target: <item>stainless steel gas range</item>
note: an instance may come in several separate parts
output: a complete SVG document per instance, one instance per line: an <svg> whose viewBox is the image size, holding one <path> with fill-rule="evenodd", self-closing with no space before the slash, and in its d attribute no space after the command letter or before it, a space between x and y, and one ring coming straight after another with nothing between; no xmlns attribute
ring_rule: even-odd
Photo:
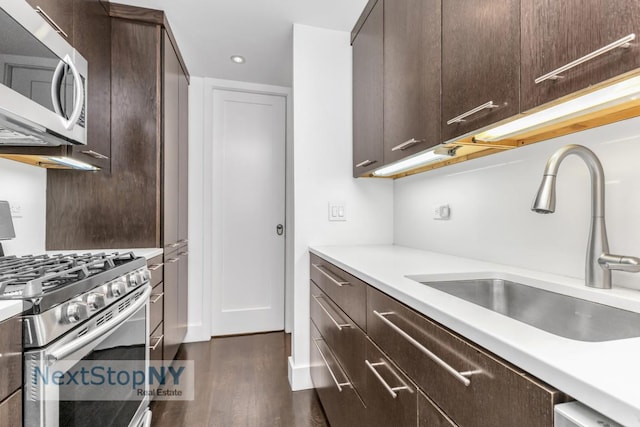
<svg viewBox="0 0 640 427"><path fill-rule="evenodd" d="M116 365L121 372L148 372L149 368L149 315L150 274L146 267L146 260L131 253L50 255L0 258L0 299L15 299L24 301L23 326L24 358L23 418L25 426L68 427L97 426L150 426L151 414L148 408L148 385L145 381L135 387L126 387L107 381L106 372ZM89 382L84 376L79 379L79 372L92 374Z"/></svg>

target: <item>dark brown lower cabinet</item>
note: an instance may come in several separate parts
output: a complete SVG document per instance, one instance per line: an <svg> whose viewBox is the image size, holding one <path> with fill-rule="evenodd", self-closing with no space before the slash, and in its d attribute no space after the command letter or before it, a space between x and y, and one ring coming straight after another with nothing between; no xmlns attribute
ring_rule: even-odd
<svg viewBox="0 0 640 427"><path fill-rule="evenodd" d="M370 427L407 426L416 426L417 402L417 389L410 380L388 357L371 341L367 339L367 350L364 364L367 368L366 375L366 384L364 396L367 407L366 425Z"/></svg>
<svg viewBox="0 0 640 427"><path fill-rule="evenodd" d="M455 423L448 418L437 406L434 402L419 391L418 393L418 427L457 427Z"/></svg>
<svg viewBox="0 0 640 427"><path fill-rule="evenodd" d="M22 367L22 324L19 317L13 317L0 323L0 425L5 425L13 427L18 427L22 426L22 384L23 380Z"/></svg>
<svg viewBox="0 0 640 427"><path fill-rule="evenodd" d="M179 258L177 251L170 254L165 254L164 259L164 355L165 360L173 360L182 341L178 331L178 312L179 290L179 279L178 266Z"/></svg>
<svg viewBox="0 0 640 427"><path fill-rule="evenodd" d="M365 283L366 295L358 303L366 309L366 322L361 329L348 315L340 303L342 296L336 299L324 291L332 281L318 271L317 265L322 264L323 270L339 282L346 274L326 261L314 256L311 260L311 375L327 417L332 425L372 426L473 427L517 426L522 427L550 427L554 425L553 405L569 400L565 394L532 377L525 372ZM349 300L350 312L360 312L353 300ZM354 280L351 276L340 284L347 288ZM325 281L322 288L316 285L316 280ZM357 418L347 419L355 413Z"/></svg>
<svg viewBox="0 0 640 427"><path fill-rule="evenodd" d="M349 379L315 325L311 321L311 377L331 427L350 427L362 425L366 409L361 399L353 387Z"/></svg>
<svg viewBox="0 0 640 427"><path fill-rule="evenodd" d="M9 398L0 403L0 425L14 427L20 427L23 425L22 416L22 390L20 389L12 394Z"/></svg>

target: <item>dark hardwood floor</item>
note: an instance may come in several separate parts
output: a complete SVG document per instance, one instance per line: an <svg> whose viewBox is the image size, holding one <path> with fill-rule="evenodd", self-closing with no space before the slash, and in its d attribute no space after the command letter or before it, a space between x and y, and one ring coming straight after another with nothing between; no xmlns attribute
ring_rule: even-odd
<svg viewBox="0 0 640 427"><path fill-rule="evenodd" d="M240 426L308 426L317 427L329 426L314 390L291 392L287 377L287 358L290 352L289 337L281 332L254 335L216 338L208 342L184 344L178 354L178 359L195 361L196 376L195 385L195 401L157 401L152 403L153 418L152 427L207 426L225 427Z"/></svg>

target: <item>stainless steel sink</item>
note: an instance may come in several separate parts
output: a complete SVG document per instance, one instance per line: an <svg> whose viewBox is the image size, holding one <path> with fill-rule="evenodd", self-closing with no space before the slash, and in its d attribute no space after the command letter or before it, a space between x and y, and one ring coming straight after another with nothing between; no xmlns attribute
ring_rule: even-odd
<svg viewBox="0 0 640 427"><path fill-rule="evenodd" d="M419 281L424 285L434 288L556 335L576 340L594 342L616 340L640 336L640 314L564 295L501 279L477 279L475 280L440 281Z"/></svg>

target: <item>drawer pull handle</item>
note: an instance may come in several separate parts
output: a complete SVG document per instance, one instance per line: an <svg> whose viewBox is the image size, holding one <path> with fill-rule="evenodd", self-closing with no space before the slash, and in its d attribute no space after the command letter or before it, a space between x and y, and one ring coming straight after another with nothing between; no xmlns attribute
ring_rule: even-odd
<svg viewBox="0 0 640 427"><path fill-rule="evenodd" d="M175 263L179 261L179 258L171 258L167 260L166 259L166 263Z"/></svg>
<svg viewBox="0 0 640 427"><path fill-rule="evenodd" d="M160 343L163 341L164 337L164 335L162 335L158 337L152 337L156 339L156 340L155 344L152 345L148 348L152 351L155 351Z"/></svg>
<svg viewBox="0 0 640 427"><path fill-rule="evenodd" d="M160 264L155 264L148 266L148 269L152 271L155 271L162 267L165 264L163 263L158 263Z"/></svg>
<svg viewBox="0 0 640 427"><path fill-rule="evenodd" d="M350 283L339 278L337 279L335 278L327 272L325 271L323 267L317 264L312 264L313 267L326 277L332 282L339 287L341 287L345 285L350 285Z"/></svg>
<svg viewBox="0 0 640 427"><path fill-rule="evenodd" d="M320 339L313 339L315 345L322 359L332 378L339 392L342 392L342 387L351 386L351 383L347 381L342 383L339 382L336 377L329 364L318 343L318 341L323 341Z"/></svg>
<svg viewBox="0 0 640 427"><path fill-rule="evenodd" d="M324 306L324 305L320 303L320 298L322 298L322 296L318 296L312 295L313 298L320 307L330 319L338 329L338 330L342 331L343 328L348 327L352 327L352 325L348 323L338 323L336 320L329 312Z"/></svg>
<svg viewBox="0 0 640 427"><path fill-rule="evenodd" d="M466 118L479 112L486 109L494 109L500 107L492 102L494 101L489 101L462 114L451 119L447 121L447 125L452 125L450 124L465 122Z"/></svg>
<svg viewBox="0 0 640 427"><path fill-rule="evenodd" d="M395 146L391 149L391 151L404 150L409 148L414 145L421 143L425 141L424 139L420 140L413 138L411 138L411 139Z"/></svg>
<svg viewBox="0 0 640 427"><path fill-rule="evenodd" d="M636 39L636 35L633 33L596 50L567 64L564 65L544 75L539 77L534 80L535 84L541 83L547 80L555 80L563 78L560 74L606 53L618 48L622 48L625 49L631 46L630 42Z"/></svg>
<svg viewBox="0 0 640 427"><path fill-rule="evenodd" d="M372 372L389 393L394 399L398 397L397 391L404 390L411 390L397 374L394 370L389 367L384 361L372 363L367 360L364 361L366 365ZM384 366L404 385L396 387L391 387L381 376L376 369L377 366Z"/></svg>
<svg viewBox="0 0 640 427"><path fill-rule="evenodd" d="M384 316L394 314L394 312L390 312L380 313L375 310L372 312L385 323L404 338L416 348L428 357L434 362L443 368L452 375L460 382L466 386L470 386L471 382L466 376L470 376L479 373L479 371L471 371L459 372L449 365L403 330Z"/></svg>
<svg viewBox="0 0 640 427"><path fill-rule="evenodd" d="M157 303L164 295L164 292L163 292L159 294L151 294L152 297L156 297L152 299L150 299L150 303L153 304Z"/></svg>
<svg viewBox="0 0 640 427"><path fill-rule="evenodd" d="M375 163L378 161L372 160L367 159L355 165L356 168L369 166L370 165Z"/></svg>
<svg viewBox="0 0 640 427"><path fill-rule="evenodd" d="M94 151L92 150L84 150L80 152L96 159L107 160L109 159L109 157L102 154Z"/></svg>
<svg viewBox="0 0 640 427"><path fill-rule="evenodd" d="M61 34L66 38L70 37L40 6L37 6L36 9L37 13L41 15L54 29L57 33Z"/></svg>

